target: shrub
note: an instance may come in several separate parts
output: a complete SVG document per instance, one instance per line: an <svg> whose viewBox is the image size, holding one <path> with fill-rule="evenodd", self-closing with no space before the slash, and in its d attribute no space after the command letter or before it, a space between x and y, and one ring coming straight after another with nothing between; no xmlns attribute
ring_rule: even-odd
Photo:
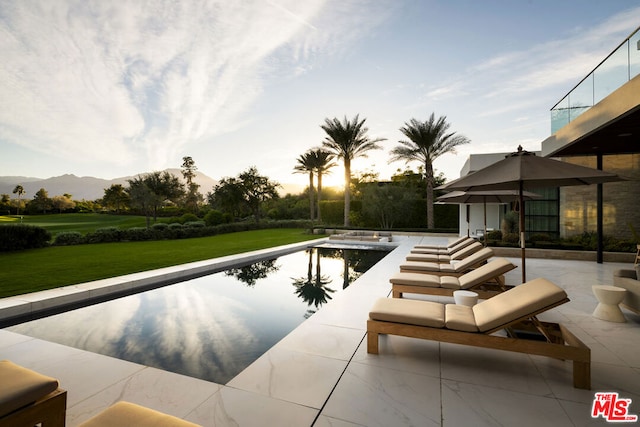
<svg viewBox="0 0 640 427"><path fill-rule="evenodd" d="M123 233L123 239L131 241L138 241L151 240L156 237L156 234L162 235L163 229L161 227L156 230L150 230L144 227L135 227L127 229ZM154 225L159 225L158 223Z"/></svg>
<svg viewBox="0 0 640 427"><path fill-rule="evenodd" d="M45 229L41 227L19 224L21 225L4 225L0 226L0 251L10 251L45 247L51 239L51 233Z"/></svg>
<svg viewBox="0 0 640 427"><path fill-rule="evenodd" d="M151 228L152 230L157 231L164 231L168 229L168 224L166 223L156 223L151 226Z"/></svg>
<svg viewBox="0 0 640 427"><path fill-rule="evenodd" d="M502 241L506 242L504 243L515 244L513 243L517 244L519 241L519 237L518 233L505 233L507 234L503 234Z"/></svg>
<svg viewBox="0 0 640 427"><path fill-rule="evenodd" d="M79 232L72 231L70 232L64 232L58 233L55 237L53 244L59 246L71 245L75 245L84 243L84 239L83 235Z"/></svg>
<svg viewBox="0 0 640 427"><path fill-rule="evenodd" d="M100 243L117 242L122 239L122 232L116 227L106 227L97 229L92 233L88 233L85 238L88 243Z"/></svg>
<svg viewBox="0 0 640 427"><path fill-rule="evenodd" d="M200 221L200 217L199 219L195 214L191 213L186 213L180 217L179 221L181 224L185 224L191 222L195 222Z"/></svg>
<svg viewBox="0 0 640 427"><path fill-rule="evenodd" d="M502 232L499 230L492 230L487 232L487 240L502 240Z"/></svg>
<svg viewBox="0 0 640 427"><path fill-rule="evenodd" d="M204 221L191 221L183 223L183 226L189 228L202 228L206 225Z"/></svg>
<svg viewBox="0 0 640 427"><path fill-rule="evenodd" d="M221 211L217 210L211 210L205 215L204 220L207 226L214 226L229 222L225 216Z"/></svg>

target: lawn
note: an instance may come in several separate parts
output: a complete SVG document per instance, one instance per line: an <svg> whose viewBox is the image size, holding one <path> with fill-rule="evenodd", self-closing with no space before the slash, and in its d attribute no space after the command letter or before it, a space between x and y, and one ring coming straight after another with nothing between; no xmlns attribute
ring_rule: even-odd
<svg viewBox="0 0 640 427"><path fill-rule="evenodd" d="M50 231L53 236L61 232L76 231L84 234L95 231L97 229L107 227L117 227L123 229L134 227L146 227L146 221L144 216L104 214L90 213L66 213L64 214L30 215L12 216L0 216L0 224L22 223L42 227Z"/></svg>
<svg viewBox="0 0 640 427"><path fill-rule="evenodd" d="M321 236L312 235L301 229L268 229L219 235L208 237L176 240L113 243L52 247L16 252L0 253L0 297L16 295L132 273L271 247L314 239Z"/></svg>

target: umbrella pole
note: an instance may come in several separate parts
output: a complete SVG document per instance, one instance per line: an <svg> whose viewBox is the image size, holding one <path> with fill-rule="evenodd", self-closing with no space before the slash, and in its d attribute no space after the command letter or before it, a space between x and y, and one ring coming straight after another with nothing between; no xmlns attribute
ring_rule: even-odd
<svg viewBox="0 0 640 427"><path fill-rule="evenodd" d="M519 183L519 206L520 210L519 221L520 241L521 251L522 278L522 283L526 283L526 275L525 252L525 215L524 208L523 185L522 179Z"/></svg>
<svg viewBox="0 0 640 427"><path fill-rule="evenodd" d="M486 196L485 196L483 201L484 209L484 237L483 235L484 241L484 245L486 248L487 244L487 219L486 200Z"/></svg>

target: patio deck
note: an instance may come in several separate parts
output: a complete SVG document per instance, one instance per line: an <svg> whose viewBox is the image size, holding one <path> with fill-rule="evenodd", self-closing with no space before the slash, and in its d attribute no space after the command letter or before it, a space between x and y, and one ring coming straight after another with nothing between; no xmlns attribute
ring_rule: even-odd
<svg viewBox="0 0 640 427"><path fill-rule="evenodd" d="M118 400L127 400L174 415L205 426L401 426L484 426L507 425L531 426L606 425L604 418L592 419L590 413L595 391L613 391L632 401L630 413L640 415L640 317L623 309L628 323L611 323L593 318L591 314L597 304L590 287L595 284L613 284L612 273L626 264L542 259L527 259L527 278L545 277L567 290L571 302L541 315L541 320L562 322L592 349L592 391L572 388L572 363L534 356L391 336L380 338L380 355L366 354L366 320L373 300L390 294L389 277L413 245L420 243L446 244L447 238L410 236L395 250L226 385L220 385L0 330L0 359L7 359L59 379L62 387L68 391L67 426L75 426ZM506 275L507 284L518 284L521 274L518 268ZM432 297L439 301L453 301L443 297Z"/></svg>

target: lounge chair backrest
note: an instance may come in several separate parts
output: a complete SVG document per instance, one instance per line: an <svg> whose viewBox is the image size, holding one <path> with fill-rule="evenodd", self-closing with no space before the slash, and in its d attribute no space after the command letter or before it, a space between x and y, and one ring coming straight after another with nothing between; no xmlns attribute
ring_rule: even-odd
<svg viewBox="0 0 640 427"><path fill-rule="evenodd" d="M487 260L493 255L493 251L489 248L484 248L479 251L467 257L462 260L458 261L454 264L454 268L456 272L464 272L472 267L477 264Z"/></svg>
<svg viewBox="0 0 640 427"><path fill-rule="evenodd" d="M475 243L480 243L470 238L459 243L452 247L447 247L446 252L446 253L450 254L454 254Z"/></svg>
<svg viewBox="0 0 640 427"><path fill-rule="evenodd" d="M451 249L457 245L464 242L468 240L472 240L472 239L466 236L463 236L452 242L447 245L446 246L447 249Z"/></svg>
<svg viewBox="0 0 640 427"><path fill-rule="evenodd" d="M525 316L539 312L545 308L567 299L566 291L544 278L537 278L515 287L473 306L473 311L476 325L481 333L509 323Z"/></svg>
<svg viewBox="0 0 640 427"><path fill-rule="evenodd" d="M459 250L454 253L451 253L451 259L462 259L467 257L476 252L477 252L483 248L482 244L478 242L472 242L471 244Z"/></svg>
<svg viewBox="0 0 640 427"><path fill-rule="evenodd" d="M505 258L496 258L486 264L471 271L459 277L460 289L467 289L483 283L514 269L516 266Z"/></svg>

